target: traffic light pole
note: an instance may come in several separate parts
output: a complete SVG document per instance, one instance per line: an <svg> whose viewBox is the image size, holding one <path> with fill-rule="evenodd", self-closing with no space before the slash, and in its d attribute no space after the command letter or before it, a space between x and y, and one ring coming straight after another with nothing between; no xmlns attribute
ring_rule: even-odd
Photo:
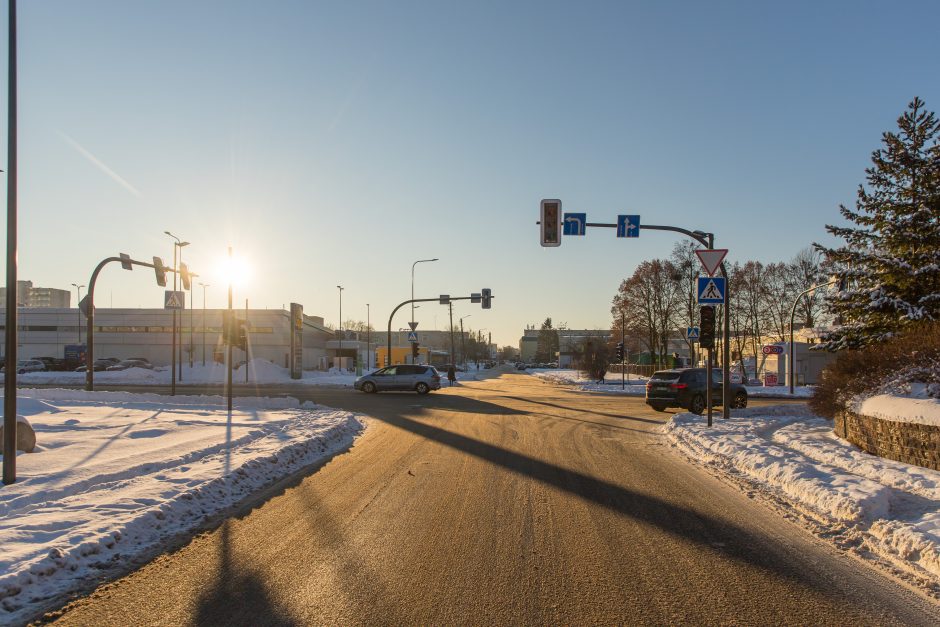
<svg viewBox="0 0 940 627"><path fill-rule="evenodd" d="M90 278L86 297L87 301L86 322L87 326L86 371L86 391L94 391L94 317L95 313L94 298L96 281L101 271L108 263L115 262L146 267L157 270L162 269L168 272L175 272L173 268L159 267L154 264L135 260L125 257L110 257L103 260L97 265Z"/></svg>
<svg viewBox="0 0 940 627"><path fill-rule="evenodd" d="M441 298L410 299L403 302L394 308L389 317L387 331L387 351L386 358L388 363L384 366L392 366L392 350L391 332L393 319L398 310L407 305L415 303L426 302L440 302ZM473 300L475 296L469 296L465 297L450 297L448 301L469 300ZM496 298L492 295L489 295L489 298Z"/></svg>
<svg viewBox="0 0 940 627"><path fill-rule="evenodd" d="M622 391L625 390L625 369L624 365L625 359L625 315L623 310L621 310L621 357L620 364L621 362L622 385Z"/></svg>

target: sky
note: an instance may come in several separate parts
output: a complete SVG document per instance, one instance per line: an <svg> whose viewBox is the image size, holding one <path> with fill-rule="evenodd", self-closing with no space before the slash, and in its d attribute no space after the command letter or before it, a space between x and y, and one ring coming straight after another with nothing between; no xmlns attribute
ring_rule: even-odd
<svg viewBox="0 0 940 627"><path fill-rule="evenodd" d="M190 243L182 257L205 282L208 307L225 306L226 290L218 269L229 245L251 270L235 288L235 305L277 309L293 302L337 325L342 284L342 316L386 328L392 308L410 297L412 263L418 259L439 258L415 267L415 297L465 296L489 286L495 297L490 311L468 302L453 307L467 328L491 331L494 343L517 345L524 328L550 318L571 328L608 328L615 290L642 260L668 256L679 235L645 230L638 239L616 239L612 229L589 229L584 238L567 237L559 248L541 248L536 224L541 198L560 198L565 211L586 211L589 221L613 222L617 214L639 214L642 222L711 231L732 260L785 261L815 242L833 243L824 226L840 222L839 203L852 204L873 152L914 95L940 109L938 2L360 2L163 0L159 2L23 0L18 3L19 153L19 277L38 286L64 288L87 283L98 260L125 251L140 260L173 259L171 232ZM100 276L95 293L98 307L161 307L164 293L147 269L127 272L112 264ZM415 312L420 329L447 328L447 307L428 302ZM403 327L410 315L400 312L391 327Z"/></svg>

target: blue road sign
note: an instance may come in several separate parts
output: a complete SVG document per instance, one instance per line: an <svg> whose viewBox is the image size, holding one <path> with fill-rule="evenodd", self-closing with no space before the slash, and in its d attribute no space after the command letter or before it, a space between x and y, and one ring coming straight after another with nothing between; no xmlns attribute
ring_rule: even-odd
<svg viewBox="0 0 940 627"><path fill-rule="evenodd" d="M415 331L411 331L408 335L408 341L411 342L416 342L419 340Z"/></svg>
<svg viewBox="0 0 940 627"><path fill-rule="evenodd" d="M725 304L725 277L699 277L697 285L698 303L704 305Z"/></svg>
<svg viewBox="0 0 940 627"><path fill-rule="evenodd" d="M185 292L183 291L165 290L165 309L181 310L185 309Z"/></svg>
<svg viewBox="0 0 940 627"><path fill-rule="evenodd" d="M621 238L638 237L640 229L640 215L617 215L617 237Z"/></svg>
<svg viewBox="0 0 940 627"><path fill-rule="evenodd" d="M563 228L563 234L567 235L584 236L586 228L586 213L564 213Z"/></svg>
<svg viewBox="0 0 940 627"><path fill-rule="evenodd" d="M700 327L687 327L687 339L692 340L698 340L700 337Z"/></svg>

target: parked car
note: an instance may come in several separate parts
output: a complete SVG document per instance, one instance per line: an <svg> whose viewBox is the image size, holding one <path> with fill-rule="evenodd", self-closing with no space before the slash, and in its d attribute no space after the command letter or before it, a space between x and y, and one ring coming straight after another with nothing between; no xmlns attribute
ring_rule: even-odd
<svg viewBox="0 0 940 627"><path fill-rule="evenodd" d="M373 393L381 391L406 390L413 390L420 394L426 394L430 391L441 389L441 376L435 367L424 365L397 365L380 369L374 372L357 378L354 384L355 389L368 393Z"/></svg>
<svg viewBox="0 0 940 627"><path fill-rule="evenodd" d="M111 358L104 358L96 359L93 363L93 371L97 372L104 371L120 362L117 358L109 357ZM87 372L87 365L84 364L75 368L75 372Z"/></svg>
<svg viewBox="0 0 940 627"><path fill-rule="evenodd" d="M42 361L34 359L28 359L26 360L18 360L16 363L16 370L17 374L23 374L31 372L47 371L47 367ZM5 366L0 367L0 372L5 372Z"/></svg>
<svg viewBox="0 0 940 627"><path fill-rule="evenodd" d="M678 407L699 414L706 410L706 368L688 368L658 371L651 376L646 386L646 403L656 411L663 411L668 407ZM743 408L747 406L747 391L741 384L731 383L732 408ZM720 405L722 401L722 371L717 369L713 371L712 382L713 406Z"/></svg>
<svg viewBox="0 0 940 627"><path fill-rule="evenodd" d="M31 360L41 361L46 366L46 370L53 371L61 371L65 370L65 361L66 360L52 357L32 357Z"/></svg>
<svg viewBox="0 0 940 627"><path fill-rule="evenodd" d="M116 364L106 368L106 371L122 371L131 368L153 369L152 365L149 361L138 359L125 359Z"/></svg>
<svg viewBox="0 0 940 627"><path fill-rule="evenodd" d="M527 367L525 363L521 362L516 364L516 369L522 371L526 370Z"/></svg>

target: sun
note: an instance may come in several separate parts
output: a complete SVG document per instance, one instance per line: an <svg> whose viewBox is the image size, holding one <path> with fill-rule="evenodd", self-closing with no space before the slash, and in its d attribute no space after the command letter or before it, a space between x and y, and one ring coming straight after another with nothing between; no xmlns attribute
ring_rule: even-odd
<svg viewBox="0 0 940 627"><path fill-rule="evenodd" d="M238 256L224 256L217 260L214 267L215 280L221 285L226 285L230 284L234 287L241 287L247 285L250 281L252 274L252 265L246 258Z"/></svg>

